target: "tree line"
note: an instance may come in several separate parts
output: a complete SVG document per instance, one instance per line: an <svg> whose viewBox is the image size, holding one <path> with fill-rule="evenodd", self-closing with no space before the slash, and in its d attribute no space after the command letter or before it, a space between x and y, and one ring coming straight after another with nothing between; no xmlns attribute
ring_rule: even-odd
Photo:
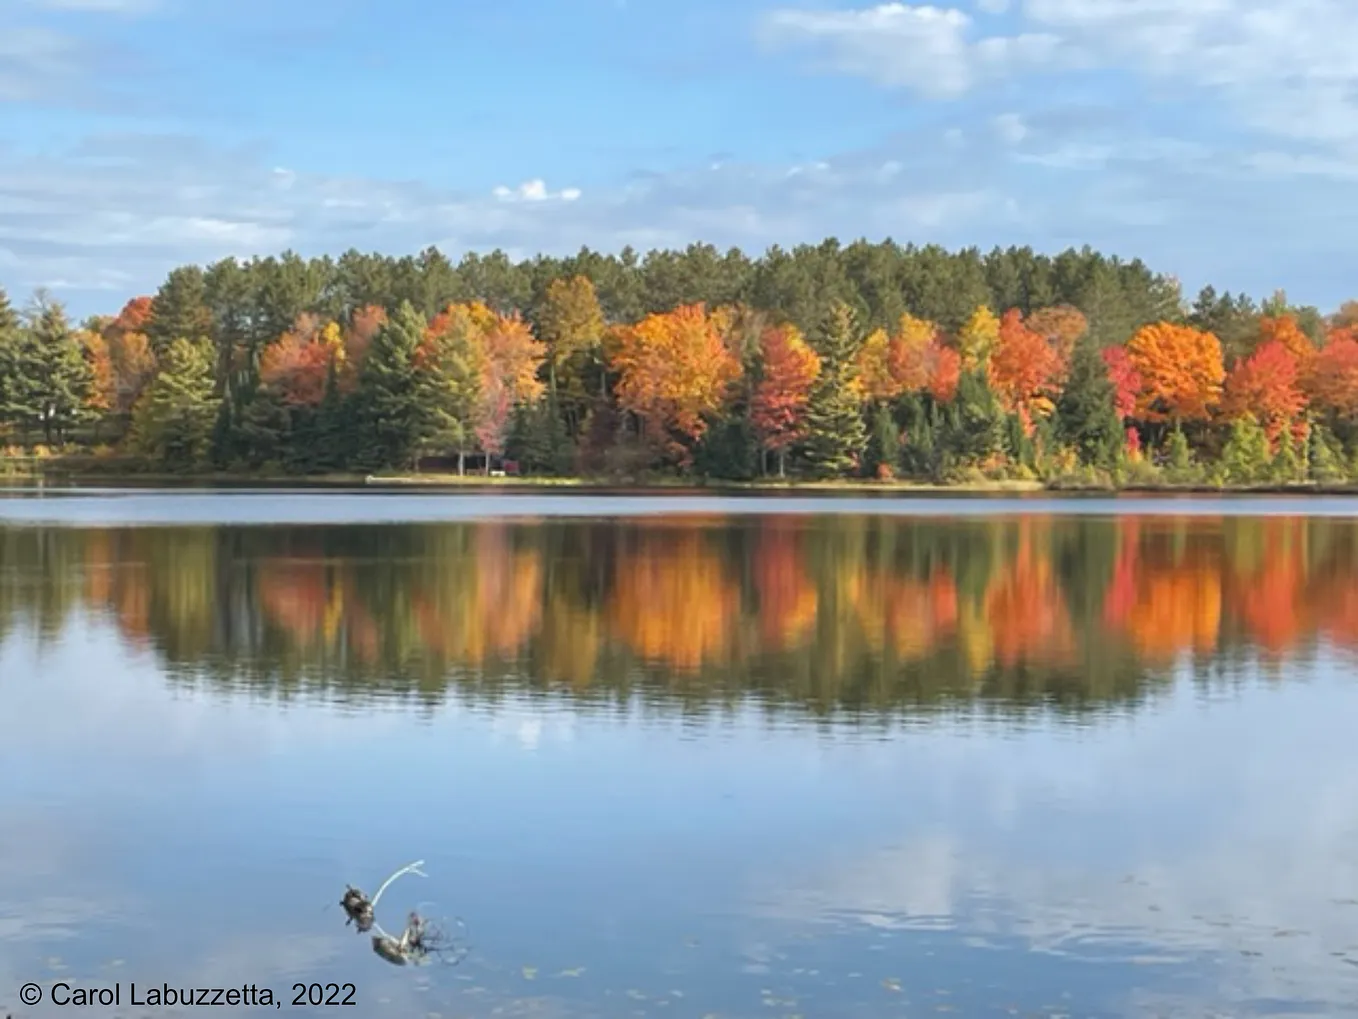
<svg viewBox="0 0 1358 1019"><path fill-rule="evenodd" d="M1093 482L1344 482L1358 474L1358 303L1331 314L1291 305L1281 291L1263 302L1205 288L1189 303L1174 278L1085 248L1048 256L1024 247L981 251L832 241L752 257L700 244L678 251L511 260L501 252L452 262L434 248L402 259L355 252L307 260L294 253L173 269L155 294L132 299L116 313L73 324L61 304L42 291L20 313L0 291L0 423L12 453L85 450L120 465L177 471L382 472L436 465L466 473L512 459L528 474L642 477L658 473L740 480L762 477L1083 480Z"/></svg>

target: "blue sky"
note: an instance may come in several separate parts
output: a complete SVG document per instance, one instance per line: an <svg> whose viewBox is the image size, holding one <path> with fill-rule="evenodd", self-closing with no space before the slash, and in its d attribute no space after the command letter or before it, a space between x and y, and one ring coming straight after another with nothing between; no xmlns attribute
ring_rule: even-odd
<svg viewBox="0 0 1358 1019"><path fill-rule="evenodd" d="M1027 244L1046 251L1088 244L1177 274L1190 294L1204 283L1264 296L1276 289L1327 310L1353 295L1358 228L1358 5L1349 0L956 0L933 7L798 0L444 0L0 0L0 281L20 299L35 286L49 286L78 313L113 309L181 263L295 250L307 255L356 248L402 254L434 243L451 255L500 247L516 255L710 242L754 251L832 236L981 246Z"/></svg>

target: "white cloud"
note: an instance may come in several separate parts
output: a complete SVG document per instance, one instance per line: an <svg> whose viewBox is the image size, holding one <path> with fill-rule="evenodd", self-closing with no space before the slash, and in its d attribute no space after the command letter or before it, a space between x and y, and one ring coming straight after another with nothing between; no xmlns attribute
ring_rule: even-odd
<svg viewBox="0 0 1358 1019"><path fill-rule="evenodd" d="M1151 80L1197 87L1223 96L1246 124L1285 136L1358 150L1358 5L1348 0L1023 0L1020 9L1022 30L1014 34L977 34L973 16L958 8L887 3L863 9L831 10L784 9L772 12L764 22L763 37L771 43L814 46L823 53L827 68L935 97L957 97L990 81L1040 71L1112 69L1136 72Z"/></svg>
<svg viewBox="0 0 1358 1019"><path fill-rule="evenodd" d="M862 10L824 11L786 9L772 12L763 23L762 38L770 46L810 45L822 50L827 69L864 76L885 85L908 87L928 95L943 97L962 94L984 80L1047 64L1057 56L1058 38L1044 33L969 39L973 19L962 10L930 6L913 6L894 2Z"/></svg>
<svg viewBox="0 0 1358 1019"><path fill-rule="evenodd" d="M556 193L548 192L545 182L541 179L531 179L512 189L503 185L497 186L492 193L500 201L520 201L539 202L551 200L574 201L583 194L579 188L566 188Z"/></svg>

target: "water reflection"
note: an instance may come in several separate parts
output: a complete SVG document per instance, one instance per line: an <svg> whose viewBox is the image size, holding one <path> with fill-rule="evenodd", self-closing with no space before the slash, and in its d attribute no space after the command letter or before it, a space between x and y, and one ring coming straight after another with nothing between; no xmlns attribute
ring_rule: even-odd
<svg viewBox="0 0 1358 1019"><path fill-rule="evenodd" d="M352 701L411 693L432 706L452 694L493 700L512 690L556 690L586 702L624 702L632 697L699 708L756 698L772 711L877 714L976 705L1011 713L1042 706L1073 712L1136 704L1166 685L1172 665L1185 658L1205 677L1225 675L1244 660L1280 661L1327 645L1351 650L1358 642L1358 523L1332 518L1086 517L1031 516L947 521L860 517L681 518L622 522L488 521L417 525L247 528L0 529L0 634L27 619L52 640L79 614L111 618L130 646L154 652L179 680L244 685L281 696L322 695Z"/></svg>
<svg viewBox="0 0 1358 1019"><path fill-rule="evenodd" d="M356 981L360 1015L702 1016L1065 1015L1069 1016L1351 1014L1358 999L1358 691L1350 667L1358 636L1358 521L1331 517L1027 515L949 520L849 515L475 521L381 526L0 527L0 818L0 1008L34 1019L60 1010L14 1010L11 991L26 979L162 980L174 983ZM393 886L391 909L465 918L471 954L456 968L396 969L376 958L333 903L346 883L368 884L419 857L431 877Z"/></svg>

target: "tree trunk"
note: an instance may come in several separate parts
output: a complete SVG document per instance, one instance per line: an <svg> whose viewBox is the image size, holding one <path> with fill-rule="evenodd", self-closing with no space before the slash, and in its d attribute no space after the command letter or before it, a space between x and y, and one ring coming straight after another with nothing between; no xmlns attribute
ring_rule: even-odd
<svg viewBox="0 0 1358 1019"><path fill-rule="evenodd" d="M785 449L781 448L778 451L778 466L780 479L785 478Z"/></svg>

